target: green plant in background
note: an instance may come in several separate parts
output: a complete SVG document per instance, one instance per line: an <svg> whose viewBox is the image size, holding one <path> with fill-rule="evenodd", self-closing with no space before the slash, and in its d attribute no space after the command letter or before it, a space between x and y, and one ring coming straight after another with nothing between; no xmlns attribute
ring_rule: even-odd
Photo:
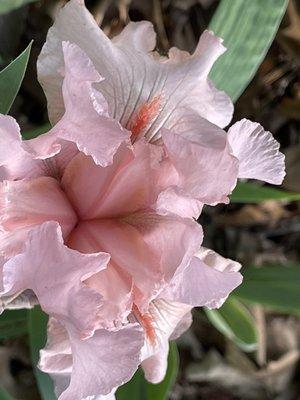
<svg viewBox="0 0 300 400"><path fill-rule="evenodd" d="M214 66L211 76L217 87L226 91L234 101L238 98L254 75L263 59L275 35L287 5L287 0L253 0L249 1L235 0L222 0L209 26L217 35L223 37L225 45L229 50ZM245 351L255 351L257 344L257 333L253 319L243 302L253 302L284 311L300 313L300 299L297 291L300 285L300 266L290 265L282 272L282 267L276 266L261 268L247 268L243 270L244 282L219 310L205 310L207 316L213 325L224 335ZM45 344L47 316L38 308L28 311L5 311L0 318L0 339L22 335L28 332L33 364L36 365L39 351ZM166 400L171 387L175 380L178 369L178 356L175 343L171 343L170 350L168 372L163 382L158 385L150 385L143 377L143 373L139 370L131 381L119 389L117 393L118 400ZM9 110L17 94L24 76L31 48L31 43L20 55L0 73L0 112L6 114ZM231 202L250 203L258 203L266 200L291 201L300 199L300 194L288 192L250 183L239 183L231 197ZM43 400L52 400L56 398L50 378L35 368L36 377ZM11 10L34 0L0 0L0 15ZM37 136L48 129L49 124L24 135L26 139ZM11 396L0 388L0 398L4 400L12 400Z"/></svg>
<svg viewBox="0 0 300 400"><path fill-rule="evenodd" d="M5 14L13 10L32 2L36 1L38 0L1 0L0 3L0 14Z"/></svg>

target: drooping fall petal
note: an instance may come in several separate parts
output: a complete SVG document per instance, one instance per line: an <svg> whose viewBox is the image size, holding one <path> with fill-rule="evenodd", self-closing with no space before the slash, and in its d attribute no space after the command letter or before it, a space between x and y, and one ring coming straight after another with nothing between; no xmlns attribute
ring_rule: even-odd
<svg viewBox="0 0 300 400"><path fill-rule="evenodd" d="M86 279L106 267L110 256L104 253L90 254L86 255L70 249L63 244L63 239L59 225L54 222L46 222L30 231L27 238L25 251L8 260L3 266L3 288L2 295L11 295L30 289L35 293L42 308L46 312L62 321L66 321L79 331L82 338L91 335L97 326L98 320L98 310L102 304L102 296L82 283Z"/></svg>
<svg viewBox="0 0 300 400"><path fill-rule="evenodd" d="M236 185L238 166L237 159L230 154L230 150L227 143L225 132L216 126L192 113L187 113L180 123L175 126L172 131L166 129L162 131L162 139L168 155L178 174L178 180L173 187L178 195L203 203L210 204L215 204L221 202L228 202L228 196ZM194 208L195 204L191 203L190 208Z"/></svg>
<svg viewBox="0 0 300 400"><path fill-rule="evenodd" d="M215 254L218 259L219 264L223 264L224 270L220 268L216 269L212 266L207 265L201 258L206 259L206 254L201 253L194 257L188 267L180 274L176 275L171 283L161 295L161 297L167 299L192 306L193 307L198 306L212 308L219 308L224 302L228 296L242 281L242 276L236 269L235 265L232 267L233 262Z"/></svg>
<svg viewBox="0 0 300 400"><path fill-rule="evenodd" d="M77 335L72 329L65 328L55 319L51 318L48 325L48 339L46 347L41 352L39 367L44 372L49 373L56 383L56 392L60 400L81 400L91 396L98 396L101 400L113 398L114 389L129 380L136 370L140 361L139 353L144 341L144 337L141 328L136 324L125 325L117 331L97 330L92 337L82 340Z"/></svg>

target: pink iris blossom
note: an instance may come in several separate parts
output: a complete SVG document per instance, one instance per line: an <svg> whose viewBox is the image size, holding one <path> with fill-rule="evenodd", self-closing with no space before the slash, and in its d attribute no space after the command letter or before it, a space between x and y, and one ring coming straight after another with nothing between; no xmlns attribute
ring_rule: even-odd
<svg viewBox="0 0 300 400"><path fill-rule="evenodd" d="M71 0L60 12L50 31L38 62L38 75L48 100L49 114L53 127L49 132L33 140L22 141L18 124L10 116L0 116L0 212L1 290L2 308L31 306L37 302L49 316L47 347L41 352L40 368L52 376L60 400L113 399L117 387L129 380L141 364L149 381L156 383L162 380L166 371L169 339L175 339L187 329L191 322L191 309L196 306L220 307L232 290L241 283L240 265L202 247L202 229L196 222L204 204L226 203L239 178L255 178L279 185L284 177L284 158L278 149L278 143L258 124L243 120L233 125L226 134L222 128L230 122L233 106L228 96L215 88L207 77L213 63L225 50L221 40L208 31L204 32L193 55L171 48L168 57L160 57L155 51L155 34L149 22L131 23L112 41L107 38L84 7L83 1Z"/></svg>

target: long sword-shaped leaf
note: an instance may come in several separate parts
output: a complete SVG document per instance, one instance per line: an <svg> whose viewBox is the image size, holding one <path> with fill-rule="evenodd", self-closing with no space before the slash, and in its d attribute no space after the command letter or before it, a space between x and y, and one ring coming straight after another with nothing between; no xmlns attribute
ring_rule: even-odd
<svg viewBox="0 0 300 400"><path fill-rule="evenodd" d="M4 69L0 73L0 113L7 114L19 90L24 77L31 49L32 41L23 52L13 61Z"/></svg>
<svg viewBox="0 0 300 400"><path fill-rule="evenodd" d="M27 310L6 310L0 316L0 339L5 339L20 336L25 334L28 332L27 319Z"/></svg>
<svg viewBox="0 0 300 400"><path fill-rule="evenodd" d="M294 264L284 266L276 265L271 265L259 268L243 268L243 273L244 279L242 284L235 290L233 295L238 298L252 302L261 304L273 309L300 314L300 294L299 290L300 286L300 265Z"/></svg>
<svg viewBox="0 0 300 400"><path fill-rule="evenodd" d="M282 190L275 189L271 187L265 186L261 186L257 184L245 182L239 182L230 197L231 202L240 203L259 203L267 200L290 201L296 201L300 200L300 193L294 193Z"/></svg>
<svg viewBox="0 0 300 400"><path fill-rule="evenodd" d="M214 33L224 39L224 43L228 50L216 63L210 75L211 78L219 89L226 91L235 102L253 77L271 45L287 6L288 0L222 0L216 12L213 17L209 27Z"/></svg>
<svg viewBox="0 0 300 400"><path fill-rule="evenodd" d="M207 316L210 321L221 333L234 342L244 351L254 351L257 347L257 333L254 320L252 316L243 304L235 298L229 298L219 310L205 310Z"/></svg>

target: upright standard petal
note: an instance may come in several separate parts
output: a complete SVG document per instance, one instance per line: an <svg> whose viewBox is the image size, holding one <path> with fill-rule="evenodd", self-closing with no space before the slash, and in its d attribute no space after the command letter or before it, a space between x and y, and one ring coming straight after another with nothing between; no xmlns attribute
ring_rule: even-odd
<svg viewBox="0 0 300 400"><path fill-rule="evenodd" d="M184 113L186 108L193 109L198 114L216 124L223 127L229 123L232 116L233 108L231 101L225 93L218 91L207 78L212 65L225 50L221 40L208 31L203 34L196 49L194 54L183 57L179 51L170 51L169 60L162 60L151 52L155 46L155 35L152 25L148 22L131 23L111 42L101 30L85 7L83 3L77 0L71 0L60 12L53 27L49 31L46 43L39 58L38 67L39 79L47 96L51 120L57 122L64 112L62 97L62 81L57 72L63 64L61 44L65 40L78 45L91 59L96 69L105 79L97 87L104 95L109 105L110 115L128 129L134 125L146 105L153 104L154 99L157 105L140 126L140 134L146 135L149 141L159 136L159 129L163 126L167 128L176 123Z"/></svg>
<svg viewBox="0 0 300 400"><path fill-rule="evenodd" d="M35 294L43 310L63 322L67 322L80 332L81 337L91 336L99 322L98 311L102 304L102 298L100 294L84 285L83 281L106 267L109 260L109 255L104 253L92 254L83 254L70 249L64 245L61 231L58 224L54 222L46 222L29 232L25 251L6 262L3 267L3 288L2 295L12 295L30 288Z"/></svg>
<svg viewBox="0 0 300 400"><path fill-rule="evenodd" d="M38 138L31 144L37 146L39 158L43 158L43 152L47 157L51 150L58 153L60 144L59 139L74 142L80 151L92 157L95 163L100 165L105 166L112 162L113 156L121 144L129 138L129 133L120 126L120 124L109 116L107 102L101 93L92 86L94 82L101 82L103 79L95 69L90 60L82 50L74 44L65 42L61 43L64 59L64 64L61 68L61 72L64 77L62 85L62 92L64 107L64 114L51 131L47 134L48 144L44 137Z"/></svg>
<svg viewBox="0 0 300 400"><path fill-rule="evenodd" d="M244 119L232 125L228 132L228 141L232 150L232 154L238 158L239 162L239 178L258 179L269 183L278 185L282 183L285 173L284 156L279 150L279 143L275 140L270 132L265 131L261 125Z"/></svg>

